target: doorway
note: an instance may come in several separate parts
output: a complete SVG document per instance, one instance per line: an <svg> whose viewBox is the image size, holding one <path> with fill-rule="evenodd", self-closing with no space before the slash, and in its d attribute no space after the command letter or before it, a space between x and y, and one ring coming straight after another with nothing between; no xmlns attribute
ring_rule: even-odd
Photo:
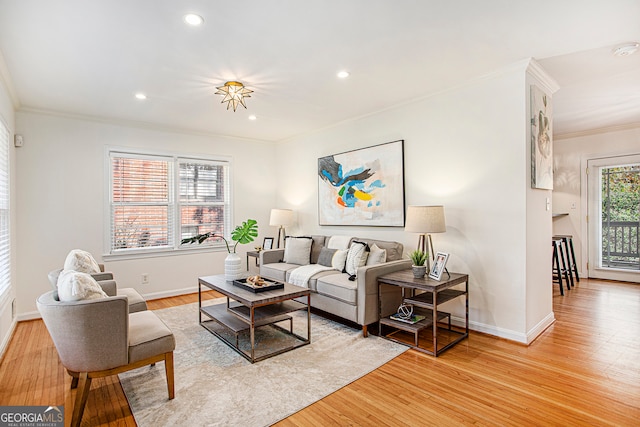
<svg viewBox="0 0 640 427"><path fill-rule="evenodd" d="M588 188L588 260L588 277L640 283L640 242L639 237L640 215L640 155L621 156L587 160Z"/></svg>

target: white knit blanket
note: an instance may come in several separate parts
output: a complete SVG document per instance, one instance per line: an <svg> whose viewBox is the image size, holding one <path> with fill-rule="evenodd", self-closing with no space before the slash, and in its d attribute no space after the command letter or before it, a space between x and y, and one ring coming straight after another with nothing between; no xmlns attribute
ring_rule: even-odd
<svg viewBox="0 0 640 427"><path fill-rule="evenodd" d="M334 270L332 267L325 266L317 264L308 264L297 268L292 271L289 278L289 283L306 288L310 287L308 283L310 278L314 275L321 271Z"/></svg>

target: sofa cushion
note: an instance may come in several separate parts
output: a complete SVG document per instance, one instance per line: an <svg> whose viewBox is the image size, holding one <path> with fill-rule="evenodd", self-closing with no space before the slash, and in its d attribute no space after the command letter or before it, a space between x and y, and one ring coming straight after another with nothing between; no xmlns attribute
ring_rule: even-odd
<svg viewBox="0 0 640 427"><path fill-rule="evenodd" d="M337 250L334 254L332 258L332 267L340 272L342 272L345 268L346 261L348 253L348 249L343 249L345 250Z"/></svg>
<svg viewBox="0 0 640 427"><path fill-rule="evenodd" d="M311 253L311 263L313 264L318 263L318 259L322 249L325 245L326 237L322 235L311 235L312 240Z"/></svg>
<svg viewBox="0 0 640 427"><path fill-rule="evenodd" d="M72 270L84 273L90 273L88 274L96 273L100 273L100 268L97 262L89 252L82 250L78 249L74 249L69 252L66 258L64 264L64 270Z"/></svg>
<svg viewBox="0 0 640 427"><path fill-rule="evenodd" d="M287 278L287 272L299 267L300 266L296 264L282 263L271 263L269 264L262 264L260 267L260 275L266 278L283 282L285 282Z"/></svg>
<svg viewBox="0 0 640 427"><path fill-rule="evenodd" d="M380 248L374 243L370 248L370 252L366 262L367 266L371 265L380 264L386 262L386 250Z"/></svg>
<svg viewBox="0 0 640 427"><path fill-rule="evenodd" d="M368 254L368 246L365 242L353 241L349 249L347 256L345 267L345 272L352 276L356 277L357 269L360 267L365 265Z"/></svg>
<svg viewBox="0 0 640 427"><path fill-rule="evenodd" d="M348 249L352 239L351 237L337 235L333 236L332 236L328 239L327 246L328 247L332 249L340 249L338 250Z"/></svg>
<svg viewBox="0 0 640 427"><path fill-rule="evenodd" d="M334 255L337 251L337 249L330 249L326 247L323 247L319 255L318 259L317 264L330 267L332 266L332 259Z"/></svg>
<svg viewBox="0 0 640 427"><path fill-rule="evenodd" d="M327 296L355 305L356 304L357 286L357 281L353 281L349 280L349 275L343 273L339 274L333 274L318 278L316 285L316 289L318 293Z"/></svg>
<svg viewBox="0 0 640 427"><path fill-rule="evenodd" d="M71 270L64 270L59 274L57 284L59 300L64 302L86 300L104 298L108 297L101 287L89 274Z"/></svg>
<svg viewBox="0 0 640 427"><path fill-rule="evenodd" d="M375 243L380 249L385 249L387 253L386 258L386 262L399 260L403 259L403 244L398 242L378 240L363 238L355 238L351 241L361 241L367 243L370 247Z"/></svg>
<svg viewBox="0 0 640 427"><path fill-rule="evenodd" d="M313 240L311 237L286 237L285 243L284 262L290 264L305 265L310 264L311 248Z"/></svg>

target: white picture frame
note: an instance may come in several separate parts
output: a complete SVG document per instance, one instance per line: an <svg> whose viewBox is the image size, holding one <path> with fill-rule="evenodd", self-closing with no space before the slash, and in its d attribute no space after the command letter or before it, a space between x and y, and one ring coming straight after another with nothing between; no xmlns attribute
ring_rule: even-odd
<svg viewBox="0 0 640 427"><path fill-rule="evenodd" d="M437 252L435 256L435 260L431 269L429 273L428 277L435 280L440 281L443 273L445 270L446 264L449 257L448 253L441 252Z"/></svg>

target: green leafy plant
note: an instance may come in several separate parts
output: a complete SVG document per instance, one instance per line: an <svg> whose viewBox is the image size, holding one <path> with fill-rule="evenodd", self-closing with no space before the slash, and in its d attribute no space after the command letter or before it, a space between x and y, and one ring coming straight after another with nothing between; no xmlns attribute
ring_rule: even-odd
<svg viewBox="0 0 640 427"><path fill-rule="evenodd" d="M427 259L428 255L429 254L421 250L417 249L410 253L409 257L412 261L414 266L423 266L425 263Z"/></svg>
<svg viewBox="0 0 640 427"><path fill-rule="evenodd" d="M235 253L237 245L241 243L244 244L252 242L258 235L258 231L257 220L249 219L238 226L231 232L231 239L236 242L232 247L224 236L211 232L201 234L188 238L182 239L181 244L189 244L196 243L200 244L211 238L219 238L224 240L229 253Z"/></svg>

